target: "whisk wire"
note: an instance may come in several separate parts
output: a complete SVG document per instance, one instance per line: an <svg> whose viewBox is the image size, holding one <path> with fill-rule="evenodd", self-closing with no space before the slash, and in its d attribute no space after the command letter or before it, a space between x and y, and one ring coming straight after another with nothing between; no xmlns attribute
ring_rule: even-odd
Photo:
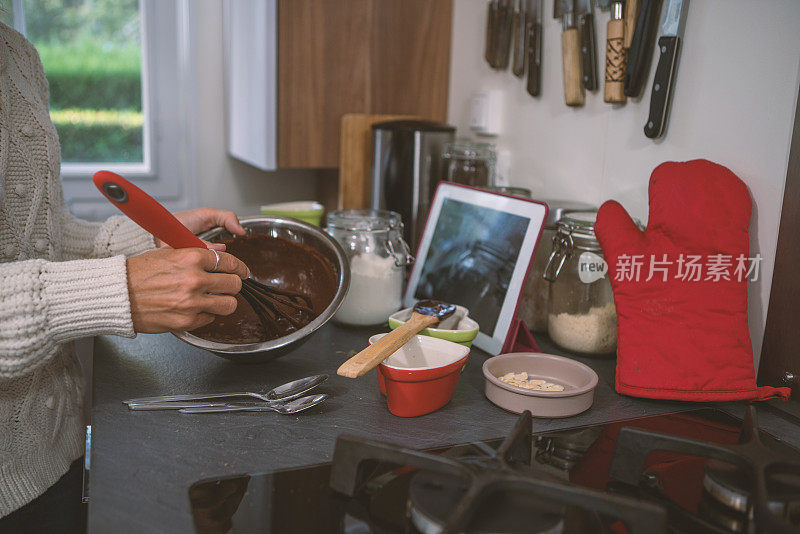
<svg viewBox="0 0 800 534"><path fill-rule="evenodd" d="M304 314L312 318L314 314L310 299L301 294L282 290L260 283L252 279L245 279L242 285L241 294L254 310L267 331L281 330L281 322L285 321L295 329L303 327L301 320ZM283 307L299 312L296 318L285 310L281 309Z"/></svg>

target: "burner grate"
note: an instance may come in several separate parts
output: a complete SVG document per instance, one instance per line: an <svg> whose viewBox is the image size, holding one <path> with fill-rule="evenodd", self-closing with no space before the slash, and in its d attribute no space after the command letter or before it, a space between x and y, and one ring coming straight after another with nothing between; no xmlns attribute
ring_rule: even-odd
<svg viewBox="0 0 800 534"><path fill-rule="evenodd" d="M780 517L770 510L776 507L770 503L769 481L777 475L800 476L800 463L795 458L764 444L759 436L755 409L752 405L747 408L738 444L732 445L717 444L630 427L622 427L617 438L610 470L610 477L635 487L643 482L645 461L650 453L657 450L711 458L735 466L753 489L748 493L754 498L743 501L728 491L723 494L734 508L748 507L752 512L755 523L761 531L779 534L797 533L797 527L790 520L787 507L779 511L784 512ZM724 487L711 478L711 491L720 490ZM709 492L709 482L705 488Z"/></svg>
<svg viewBox="0 0 800 534"><path fill-rule="evenodd" d="M428 473L436 473L460 479L465 483L465 490L450 511L440 531L444 534L466 532L475 520L475 511L499 491L523 493L555 503L617 518L627 525L632 534L654 534L666 532L666 513L663 507L633 498L604 493L567 482L531 465L532 447L532 416L527 410L519 419L512 432L503 442L494 455L479 463L458 460L347 435L340 436L337 440L332 467L330 484L333 489L351 497L366 482L365 463L369 461L387 462L423 470Z"/></svg>

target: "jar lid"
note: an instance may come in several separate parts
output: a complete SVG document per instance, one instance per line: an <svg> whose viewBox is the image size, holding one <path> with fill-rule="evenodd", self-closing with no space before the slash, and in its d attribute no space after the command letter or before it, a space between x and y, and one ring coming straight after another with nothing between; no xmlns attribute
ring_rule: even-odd
<svg viewBox="0 0 800 534"><path fill-rule="evenodd" d="M594 230L597 216L597 210L591 210L589 211L582 211L570 212L564 215L557 223L558 230L564 233L568 233L576 237L582 237L593 242L596 242ZM644 228L640 221L635 218L631 219L640 230Z"/></svg>
<svg viewBox="0 0 800 534"><path fill-rule="evenodd" d="M597 212L597 206L582 202L568 200L550 199L540 199L548 205L548 215L544 225L547 228L555 229L558 221L564 217L567 213L578 212Z"/></svg>
<svg viewBox="0 0 800 534"><path fill-rule="evenodd" d="M385 210L359 209L353 209L349 210L338 210L330 212L327 217L327 227L332 229L352 231L376 231L402 228L402 222L401 215L396 212Z"/></svg>
<svg viewBox="0 0 800 534"><path fill-rule="evenodd" d="M569 212L562 216L557 225L561 228L567 229L576 232L588 233L593 234L597 215L597 210L593 210L589 211L579 211Z"/></svg>
<svg viewBox="0 0 800 534"><path fill-rule="evenodd" d="M579 211L577 212L571 212L563 216L557 223L558 230L559 234L568 234L571 238L571 242L577 247L589 250L593 250L599 248L594 231L594 226L596 221L597 211Z"/></svg>
<svg viewBox="0 0 800 534"><path fill-rule="evenodd" d="M486 188L491 191L503 194L522 197L527 198L532 198L532 193L530 189L522 187L512 186L490 186Z"/></svg>
<svg viewBox="0 0 800 534"><path fill-rule="evenodd" d="M443 151L442 157L446 159L466 159L483 160L492 162L496 162L496 156L495 145L490 143L474 142L469 140L461 139L445 144Z"/></svg>

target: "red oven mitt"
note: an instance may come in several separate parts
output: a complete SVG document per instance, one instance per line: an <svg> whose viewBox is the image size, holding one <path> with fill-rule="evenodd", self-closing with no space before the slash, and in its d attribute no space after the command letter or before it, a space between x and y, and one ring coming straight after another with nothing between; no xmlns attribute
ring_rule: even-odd
<svg viewBox="0 0 800 534"><path fill-rule="evenodd" d="M619 393L641 397L697 401L724 401L781 397L788 399L790 388L756 387L747 316L747 278L741 269L750 267L748 230L751 216L751 199L746 185L727 168L705 160L666 162L652 172L649 187L649 217L647 230L640 231L619 202L607 201L599 210L595 230L608 264L617 315L618 355L615 387Z"/></svg>

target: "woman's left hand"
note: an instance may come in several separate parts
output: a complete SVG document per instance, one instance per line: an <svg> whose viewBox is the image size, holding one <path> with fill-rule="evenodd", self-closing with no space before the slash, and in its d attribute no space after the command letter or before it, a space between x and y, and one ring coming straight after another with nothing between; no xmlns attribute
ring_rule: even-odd
<svg viewBox="0 0 800 534"><path fill-rule="evenodd" d="M235 235L245 235L245 230L239 222L238 218L234 212L206 207L179 212L173 214L181 223L194 233L198 234L216 226L222 226L231 233ZM209 244L210 248L225 251L225 245L223 244ZM166 245L156 238L156 244L159 248Z"/></svg>

